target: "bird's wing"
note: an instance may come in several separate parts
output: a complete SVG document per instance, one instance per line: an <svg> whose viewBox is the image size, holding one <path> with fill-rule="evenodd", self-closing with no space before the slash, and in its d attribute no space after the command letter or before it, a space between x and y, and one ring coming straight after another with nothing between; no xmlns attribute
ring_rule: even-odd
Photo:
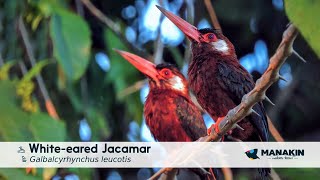
<svg viewBox="0 0 320 180"><path fill-rule="evenodd" d="M182 96L178 96L175 100L176 108L176 112L181 125L185 131L191 138L194 141L206 135L207 131L203 118L199 109L190 101L184 97Z"/></svg>
<svg viewBox="0 0 320 180"><path fill-rule="evenodd" d="M257 149L253 149L253 153L256 154L257 154Z"/></svg>
<svg viewBox="0 0 320 180"><path fill-rule="evenodd" d="M226 65L227 64L218 63L217 65L218 69L218 73L217 77L219 81L220 86L228 92L229 96L233 101L236 105L240 104L243 96L249 92L254 88L254 82L251 75L239 64L239 65L236 69ZM269 133L267 119L265 110L262 102L258 102L253 108L261 117L254 114L250 116L250 120L253 125L258 129L260 137L264 142L268 140Z"/></svg>

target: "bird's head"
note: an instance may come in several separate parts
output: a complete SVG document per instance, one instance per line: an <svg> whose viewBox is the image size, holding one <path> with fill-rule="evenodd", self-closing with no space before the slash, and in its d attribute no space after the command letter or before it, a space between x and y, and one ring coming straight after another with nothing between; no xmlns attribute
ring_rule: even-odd
<svg viewBox="0 0 320 180"><path fill-rule="evenodd" d="M198 29L189 23L178 16L170 12L159 6L157 6L160 11L171 21L185 34L192 43L192 50L193 54L205 55L203 53L211 52L212 53L223 56L234 56L235 52L233 44L222 34L221 30L211 29L212 28Z"/></svg>
<svg viewBox="0 0 320 180"><path fill-rule="evenodd" d="M183 94L184 95L188 95L188 86L187 81L185 78L175 66L170 64L162 64L156 65L145 59L131 53L119 50L114 50L117 52L130 63L141 72L147 76L149 80L149 85L151 90L154 89L169 89Z"/></svg>

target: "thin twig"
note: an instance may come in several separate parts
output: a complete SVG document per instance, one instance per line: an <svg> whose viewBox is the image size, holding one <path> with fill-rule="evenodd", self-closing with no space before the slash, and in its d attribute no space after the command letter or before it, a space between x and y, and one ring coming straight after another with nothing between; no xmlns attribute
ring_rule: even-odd
<svg viewBox="0 0 320 180"><path fill-rule="evenodd" d="M160 175L168 171L172 171L172 168L163 168L158 171L152 176L147 180L154 180L158 178L160 176L162 176Z"/></svg>
<svg viewBox="0 0 320 180"><path fill-rule="evenodd" d="M186 18L189 23L192 24L194 23L194 1L192 0L186 0L186 7L187 5L186 11L187 16ZM184 61L187 63L189 63L191 55L191 53L190 48L186 48L185 52L184 53ZM190 41L186 41L186 47L190 47L191 43Z"/></svg>
<svg viewBox="0 0 320 180"><path fill-rule="evenodd" d="M83 106L84 111L85 110L87 110L87 105L89 101L88 88L88 84L86 75L84 73L84 76L82 76L80 82L81 90L81 94ZM84 17L84 9L83 5L80 0L75 0L75 1L77 12L80 15L78 16Z"/></svg>
<svg viewBox="0 0 320 180"><path fill-rule="evenodd" d="M24 62L23 61L19 61L19 66L21 70L23 76L24 75L27 73L27 69Z"/></svg>
<svg viewBox="0 0 320 180"><path fill-rule="evenodd" d="M155 42L154 43L154 50L155 48L154 57L154 63L156 64L160 64L164 61L162 59L163 57L164 45L161 39L161 34L160 30L159 30L157 38Z"/></svg>
<svg viewBox="0 0 320 180"><path fill-rule="evenodd" d="M232 180L233 178L233 174L231 168L228 168L224 167L226 168L221 168L222 172L224 176L224 179L227 180Z"/></svg>
<svg viewBox="0 0 320 180"><path fill-rule="evenodd" d="M277 142L285 142L284 139L274 125L269 116L267 116L268 123L269 129L269 130L271 134Z"/></svg>
<svg viewBox="0 0 320 180"><path fill-rule="evenodd" d="M106 16L98 9L88 0L81 0L84 5L89 9L91 13L95 16L101 21L105 24L117 34L121 34L121 30L119 25L114 22Z"/></svg>
<svg viewBox="0 0 320 180"><path fill-rule="evenodd" d="M147 81L146 79L142 80L136 82L132 85L123 90L119 93L119 98L122 98L131 94L134 93L139 90L144 86Z"/></svg>
<svg viewBox="0 0 320 180"><path fill-rule="evenodd" d="M167 172L169 173L162 173L159 179L160 180L176 180L176 178L175 178L177 174L178 170L179 169L171 169L171 170Z"/></svg>
<svg viewBox="0 0 320 180"><path fill-rule="evenodd" d="M59 118L59 117L53 104L49 96L42 77L39 73L36 77L36 80L39 86L40 90L41 93L45 101L45 105L48 112L51 117L58 120ZM19 19L18 28L20 32L23 42L25 46L28 58L30 61L32 67L34 67L36 65L36 61L34 56L33 51L28 35L26 28L24 24L22 16L20 16Z"/></svg>
<svg viewBox="0 0 320 180"><path fill-rule="evenodd" d="M149 59L152 59L152 56L146 52L139 49L127 40L127 39L123 34L120 26L105 15L88 0L81 0L81 1L88 9L91 13L93 15L109 28L113 31L128 48L136 54Z"/></svg>
<svg viewBox="0 0 320 180"><path fill-rule="evenodd" d="M157 64L161 64L163 61L163 57L164 45L161 39L161 28L158 28L158 32L156 41L154 41L154 50L155 50L153 55L154 63ZM160 20L159 20L161 25L161 21L162 22L164 18L163 14L161 14ZM161 0L159 2L160 7L161 6L163 6L163 1Z"/></svg>
<svg viewBox="0 0 320 180"><path fill-rule="evenodd" d="M84 9L82 4L80 0L75 0L76 10L79 15L83 17L84 15Z"/></svg>
<svg viewBox="0 0 320 180"><path fill-rule="evenodd" d="M208 12L210 16L212 22L215 29L218 29L222 31L221 27L217 18L215 11L211 2L211 0L204 0L204 2L206 6ZM284 142L284 140L278 131L275 127L273 123L270 119L268 116L268 118L269 130L271 134L277 142ZM294 51L293 52L294 54Z"/></svg>
<svg viewBox="0 0 320 180"><path fill-rule="evenodd" d="M220 139L221 135L223 135L234 127L234 125L252 112L252 107L257 103L263 100L266 96L265 94L267 89L275 82L279 79L279 72L280 68L285 61L288 56L292 54L292 45L298 33L297 29L294 25L290 25L284 33L282 41L277 49L275 54L271 57L268 69L266 71L256 83L254 89L244 96L240 105L237 106L228 112L225 118L217 125L219 132L215 132L214 127L211 134L205 138L206 142L212 141L216 141Z"/></svg>
<svg viewBox="0 0 320 180"><path fill-rule="evenodd" d="M212 5L211 0L204 0L205 5L209 14L214 28L217 29L221 30L222 31L221 27L218 20L214 9Z"/></svg>
<svg viewBox="0 0 320 180"><path fill-rule="evenodd" d="M4 63L4 62L1 52L0 54L0 65L1 67Z"/></svg>
<svg viewBox="0 0 320 180"><path fill-rule="evenodd" d="M280 177L274 169L271 169L271 176L272 180L281 180L281 178Z"/></svg>
<svg viewBox="0 0 320 180"><path fill-rule="evenodd" d="M240 121L252 112L252 107L257 103L263 100L266 96L265 94L267 89L275 82L279 79L279 71L282 65L285 61L292 53L292 46L295 39L298 33L297 29L294 25L290 25L283 34L283 38L274 55L271 57L269 65L266 71L256 83L254 89L247 94L242 98L242 102L237 106L229 111L224 119L216 123L216 127L220 130L217 133L214 127L211 130L211 134L207 136L198 139L197 141L202 142L219 141L223 135L224 135L229 131L234 128L236 123ZM154 174L151 179L155 179L159 176L159 172L156 177ZM163 169L167 169L165 167L159 171L164 173Z"/></svg>

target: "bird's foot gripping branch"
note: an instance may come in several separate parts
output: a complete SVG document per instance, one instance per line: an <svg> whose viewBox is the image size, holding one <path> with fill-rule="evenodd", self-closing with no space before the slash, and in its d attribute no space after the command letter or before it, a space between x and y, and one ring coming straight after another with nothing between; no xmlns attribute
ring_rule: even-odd
<svg viewBox="0 0 320 180"><path fill-rule="evenodd" d="M245 117L253 112L252 107L257 103L267 98L266 93L267 89L275 82L282 78L279 73L280 68L287 58L289 56L292 54L292 46L295 39L298 33L297 29L294 25L290 25L283 34L283 38L274 55L270 58L270 62L268 67L260 79L258 79L253 90L251 91L242 98L242 102L237 106L229 111L225 117L225 118L215 124L219 127L219 134L225 134L230 130L234 128L235 124L240 121ZM219 140L219 135L215 131L215 129L211 129L211 134L200 141L204 141L206 142Z"/></svg>
<svg viewBox="0 0 320 180"><path fill-rule="evenodd" d="M297 36L298 32L297 28L291 23L283 34L283 38L274 55L270 58L270 62L268 67L260 79L258 79L253 90L243 96L241 103L237 106L229 111L225 117L221 120L216 123L216 125L211 127L210 134L204 137L199 138L197 141L203 142L218 141L220 140L222 135L224 135L235 127L237 123L250 114L253 113L252 107L257 103L263 100L268 100L266 93L267 90L272 84L280 79L282 79L279 73L280 68L287 58L287 57L291 55L293 51L293 43ZM150 179L155 179L159 177L162 173L167 172L165 177L173 177L169 175L177 172L170 169L163 168L153 175Z"/></svg>

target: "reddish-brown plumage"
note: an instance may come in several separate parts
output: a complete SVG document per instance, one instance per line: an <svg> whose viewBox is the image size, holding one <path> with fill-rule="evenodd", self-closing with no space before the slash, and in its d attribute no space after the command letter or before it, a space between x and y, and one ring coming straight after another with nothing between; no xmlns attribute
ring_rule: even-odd
<svg viewBox="0 0 320 180"><path fill-rule="evenodd" d="M160 7L157 7L181 30L182 30L192 43L191 47L192 51L192 59L189 65L188 73L190 88L195 94L200 105L215 119L225 116L229 110L233 108L240 103L243 96L254 88L254 82L251 76L240 64L237 58L233 45L219 30L207 29L198 29L184 20L170 12ZM238 123L244 130L236 129L232 131L232 136L243 141L268 141L268 125L265 111L262 103L261 102L252 107L259 115L254 114L250 115ZM271 171L268 169L263 169L261 172L262 177L264 177Z"/></svg>
<svg viewBox="0 0 320 180"><path fill-rule="evenodd" d="M211 43L203 42L199 43L195 42L192 43L192 59L189 66L188 75L190 79L190 87L194 92L200 105L215 119L225 116L229 110L233 108L240 103L243 96L254 88L254 82L251 76L240 64L238 60L232 43L218 31L210 29L199 30L201 35L212 34L216 37L217 41L224 40L226 51L220 51L214 48ZM239 124L244 130L244 131L237 129L233 130L232 135L244 141L261 141L259 140L268 141L268 129L265 111L261 102L253 108L260 114L261 117L254 114L249 116L240 122Z"/></svg>
<svg viewBox="0 0 320 180"><path fill-rule="evenodd" d="M206 135L207 131L205 124L200 111L191 100L189 94L187 81L183 75L179 71L176 67L168 64L161 64L156 66L149 62L133 54L122 51L118 51L121 55L149 78L149 84L150 90L144 108L144 114L146 121L146 123L155 139L158 141L171 142L186 142L195 141ZM212 175L204 174L198 169L192 169L192 171L199 175L203 179L215 179L215 176L211 170Z"/></svg>
<svg viewBox="0 0 320 180"><path fill-rule="evenodd" d="M157 82L153 79L149 79L149 83L150 91L147 98L144 109L144 114L146 121L146 123L155 139L159 141L179 141L183 142L188 141L194 141L206 135L206 127L200 111L190 99L189 95L187 82L183 75L174 66L162 64L157 66L156 67L157 71L161 72L166 70L171 72L168 78L166 77ZM174 83L169 81L174 78L178 78L182 81L174 81L177 83L181 83L181 89L173 89ZM160 72L158 76L162 76Z"/></svg>
<svg viewBox="0 0 320 180"><path fill-rule="evenodd" d="M189 97L186 97L178 92L172 90L168 90L150 89L150 91L145 104L144 113L146 119L146 123L154 137L159 141L178 141L183 142L194 141L206 135L206 128L200 112L194 104L190 101Z"/></svg>
<svg viewBox="0 0 320 180"><path fill-rule="evenodd" d="M189 82L191 89L195 94L200 105L215 119L225 116L229 110L233 108L240 103L243 96L254 88L254 83L251 76L240 64L238 60L232 43L218 30L208 29L210 28L198 30L198 29L181 18L166 10L158 6L157 6L161 12L171 20L192 42L192 58L188 70ZM246 130L242 131L238 129L233 131L232 135L244 141L268 141L268 125L265 111L262 103L259 103L252 108L260 115L250 115L239 123Z"/></svg>

